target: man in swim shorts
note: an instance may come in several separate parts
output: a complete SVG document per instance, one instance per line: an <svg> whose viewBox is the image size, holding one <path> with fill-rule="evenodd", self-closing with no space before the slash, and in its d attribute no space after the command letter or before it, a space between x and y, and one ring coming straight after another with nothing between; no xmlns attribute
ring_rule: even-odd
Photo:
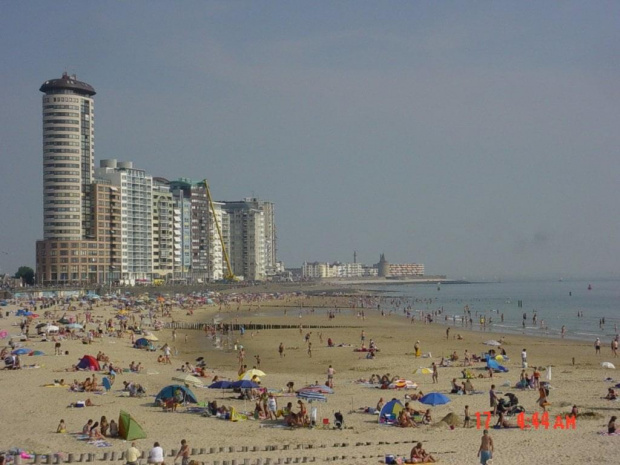
<svg viewBox="0 0 620 465"><path fill-rule="evenodd" d="M483 436L481 440L481 444L478 453L479 458L480 456L480 461L482 465L487 465L488 461L492 459L492 455L494 448L493 441L489 434L488 430L484 429Z"/></svg>

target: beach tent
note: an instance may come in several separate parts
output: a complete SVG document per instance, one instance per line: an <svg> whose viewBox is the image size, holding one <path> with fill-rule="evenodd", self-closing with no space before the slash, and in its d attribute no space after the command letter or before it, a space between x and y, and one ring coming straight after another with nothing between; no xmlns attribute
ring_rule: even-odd
<svg viewBox="0 0 620 465"><path fill-rule="evenodd" d="M198 403L197 399L195 395L188 387L181 385L168 385L161 390L158 394L156 398L156 402L165 399L169 399L174 397L175 392L179 389L183 392L183 397L186 402L194 403Z"/></svg>
<svg viewBox="0 0 620 465"><path fill-rule="evenodd" d="M79 369L95 371L99 371L100 367L98 362L95 357L88 355L84 355L80 361L77 366Z"/></svg>
<svg viewBox="0 0 620 465"><path fill-rule="evenodd" d="M134 346L136 348L144 348L149 346L150 342L145 338L140 338L135 341Z"/></svg>
<svg viewBox="0 0 620 465"><path fill-rule="evenodd" d="M147 437L146 434L141 426L130 414L126 412L121 410L119 416L118 427L119 425L119 436L124 439L128 441L139 439L143 439Z"/></svg>
<svg viewBox="0 0 620 465"><path fill-rule="evenodd" d="M379 423L385 423L389 421L394 421L397 419L398 415L404 408L403 404L397 399L392 399L383 406L380 412L379 419Z"/></svg>
<svg viewBox="0 0 620 465"><path fill-rule="evenodd" d="M496 371L504 372L508 372L508 369L503 366L498 364L497 361L494 360L487 357L487 368L490 368Z"/></svg>

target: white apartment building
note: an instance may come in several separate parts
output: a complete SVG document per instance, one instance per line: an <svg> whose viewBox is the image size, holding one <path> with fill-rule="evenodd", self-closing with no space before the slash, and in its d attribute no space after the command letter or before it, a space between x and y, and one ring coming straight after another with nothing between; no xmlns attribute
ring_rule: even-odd
<svg viewBox="0 0 620 465"><path fill-rule="evenodd" d="M221 202L228 216L230 249L229 247L229 256L232 268L235 275L249 281L261 281L265 279L265 235L264 214L263 210L255 207L255 203L251 199L243 201Z"/></svg>
<svg viewBox="0 0 620 465"><path fill-rule="evenodd" d="M95 170L95 177L108 180L113 184L120 187L121 197L121 260L119 276L121 281L132 284L151 281L153 268L153 233L152 228L153 182L152 177L146 174L144 170L133 168L132 162L118 162L114 159L101 160L100 167Z"/></svg>

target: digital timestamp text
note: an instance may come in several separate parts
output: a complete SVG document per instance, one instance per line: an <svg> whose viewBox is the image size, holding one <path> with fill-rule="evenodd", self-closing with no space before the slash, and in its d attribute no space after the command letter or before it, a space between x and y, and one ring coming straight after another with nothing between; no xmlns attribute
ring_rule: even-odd
<svg viewBox="0 0 620 465"><path fill-rule="evenodd" d="M507 426L505 425L499 425L505 427L517 427L521 429L532 429L536 430L543 429L547 430L551 428L555 430L563 430L576 429L576 417L573 415L566 415L564 416L558 415L551 419L548 412L543 412L540 416L537 412L529 416L522 412L517 415L516 425ZM488 411L486 412L476 412L476 425L477 429L489 429L492 417L492 412Z"/></svg>

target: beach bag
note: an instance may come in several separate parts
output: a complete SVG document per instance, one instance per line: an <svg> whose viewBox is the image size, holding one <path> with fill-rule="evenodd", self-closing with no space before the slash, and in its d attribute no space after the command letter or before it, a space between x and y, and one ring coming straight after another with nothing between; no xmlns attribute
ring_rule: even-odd
<svg viewBox="0 0 620 465"><path fill-rule="evenodd" d="M385 464L388 465L392 465L396 464L396 460L394 455L386 455L385 458Z"/></svg>

